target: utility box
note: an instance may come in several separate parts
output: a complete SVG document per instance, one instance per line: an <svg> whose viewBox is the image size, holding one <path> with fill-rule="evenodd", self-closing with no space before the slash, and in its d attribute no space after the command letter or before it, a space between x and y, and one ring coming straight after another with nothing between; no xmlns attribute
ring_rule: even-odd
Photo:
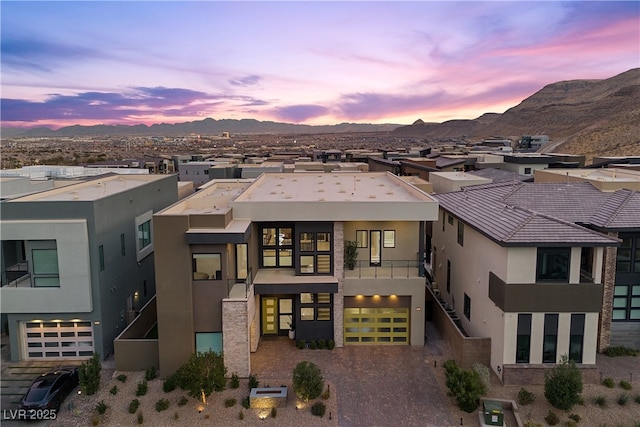
<svg viewBox="0 0 640 427"><path fill-rule="evenodd" d="M496 401L488 400L483 401L484 424L488 426L504 426L504 412L501 403Z"/></svg>

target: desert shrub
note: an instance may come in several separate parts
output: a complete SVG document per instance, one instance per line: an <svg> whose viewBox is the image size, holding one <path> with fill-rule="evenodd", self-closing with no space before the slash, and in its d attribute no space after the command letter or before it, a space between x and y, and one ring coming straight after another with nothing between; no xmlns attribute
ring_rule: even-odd
<svg viewBox="0 0 640 427"><path fill-rule="evenodd" d="M581 418L579 414L578 414L573 413L568 416L569 418L577 423L579 423L581 420Z"/></svg>
<svg viewBox="0 0 640 427"><path fill-rule="evenodd" d="M565 422L565 427L577 427L578 425L578 423L572 420L569 420Z"/></svg>
<svg viewBox="0 0 640 427"><path fill-rule="evenodd" d="M624 393L618 396L617 402L620 406L624 406L627 404L628 400L628 395Z"/></svg>
<svg viewBox="0 0 640 427"><path fill-rule="evenodd" d="M326 347L326 341L325 339L322 339L318 340L318 348L321 349L325 349Z"/></svg>
<svg viewBox="0 0 640 427"><path fill-rule="evenodd" d="M227 372L222 355L212 351L200 352L192 354L187 362L181 366L175 374L176 384L183 390L187 391L192 397L199 398L204 391L205 396L209 396L214 391L220 391L224 390L227 381L226 376Z"/></svg>
<svg viewBox="0 0 640 427"><path fill-rule="evenodd" d="M277 409L276 407L272 407L271 410L270 414L272 418L276 418L277 414Z"/></svg>
<svg viewBox="0 0 640 427"><path fill-rule="evenodd" d="M310 399L314 399L321 395L324 388L324 380L320 368L312 362L302 361L296 365L293 371L293 377L292 382L294 392L302 399L308 402Z"/></svg>
<svg viewBox="0 0 640 427"><path fill-rule="evenodd" d="M619 382L620 387L625 390L631 390L632 388L632 384L626 381L622 380Z"/></svg>
<svg viewBox="0 0 640 427"><path fill-rule="evenodd" d="M148 381L150 381L156 378L157 374L157 370L156 370L155 366L151 366L150 368L146 369L145 374L145 379Z"/></svg>
<svg viewBox="0 0 640 427"><path fill-rule="evenodd" d="M174 390L177 386L177 381L176 377L173 375L164 380L163 385L163 392L168 393Z"/></svg>
<svg viewBox="0 0 640 427"><path fill-rule="evenodd" d="M243 408L248 409L250 408L250 398L248 396L243 399L241 405L242 403Z"/></svg>
<svg viewBox="0 0 640 427"><path fill-rule="evenodd" d="M260 382L259 381L256 374L251 374L249 377L248 386L250 390L258 387Z"/></svg>
<svg viewBox="0 0 640 427"><path fill-rule="evenodd" d="M309 344L309 348L314 350L317 349L317 341L315 340L311 340Z"/></svg>
<svg viewBox="0 0 640 427"><path fill-rule="evenodd" d="M302 340L297 340L296 343L296 347L299 349L304 349L306 344L306 342Z"/></svg>
<svg viewBox="0 0 640 427"><path fill-rule="evenodd" d="M128 377L124 374L121 374L116 377L117 380L123 383L126 382L127 378Z"/></svg>
<svg viewBox="0 0 640 427"><path fill-rule="evenodd" d="M545 418L544 418L547 423L548 424L553 426L554 425L558 424L560 420L559 418L554 412L550 411L549 411Z"/></svg>
<svg viewBox="0 0 640 427"><path fill-rule="evenodd" d="M233 389L237 389L238 388L240 384L240 380L238 374L234 372L231 377L230 383L230 387Z"/></svg>
<svg viewBox="0 0 640 427"><path fill-rule="evenodd" d="M523 424L523 427L542 427L542 424L533 422L534 421L528 421Z"/></svg>
<svg viewBox="0 0 640 427"><path fill-rule="evenodd" d="M177 403L178 406L181 407L187 404L188 403L188 399L184 396L182 396Z"/></svg>
<svg viewBox="0 0 640 427"><path fill-rule="evenodd" d="M142 412L139 412L137 416L137 423L139 424L143 424L144 422L144 418Z"/></svg>
<svg viewBox="0 0 640 427"><path fill-rule="evenodd" d="M244 414L242 410L240 411L239 412L239 419L242 420L244 419Z"/></svg>
<svg viewBox="0 0 640 427"><path fill-rule="evenodd" d="M638 356L638 350L637 350L623 346L613 346L615 347L610 347L604 350L604 354L610 357L627 356Z"/></svg>
<svg viewBox="0 0 640 427"><path fill-rule="evenodd" d="M159 412L163 411L169 408L170 404L168 399L161 399L157 401L155 405L155 409L158 413Z"/></svg>
<svg viewBox="0 0 640 427"><path fill-rule="evenodd" d="M175 412L174 413L173 418L174 420L178 420L179 419L179 415L177 411Z"/></svg>
<svg viewBox="0 0 640 427"><path fill-rule="evenodd" d="M146 379L139 383L138 382L137 388L135 394L137 396L142 396L146 394L148 390L148 386L147 381Z"/></svg>
<svg viewBox="0 0 640 427"><path fill-rule="evenodd" d="M600 395L601 396L597 396L594 400L595 404L601 407L606 407L606 399L605 397Z"/></svg>
<svg viewBox="0 0 640 427"><path fill-rule="evenodd" d="M615 387L615 383L613 379L611 378L605 378L602 382L602 384L608 388L613 388Z"/></svg>
<svg viewBox="0 0 640 427"><path fill-rule="evenodd" d="M95 407L97 412L101 415L105 414L108 407L102 399Z"/></svg>
<svg viewBox="0 0 640 427"><path fill-rule="evenodd" d="M460 409L469 413L473 412L479 405L479 399L486 391L478 373L472 369L465 370L458 367L455 362L452 360L445 362L446 376L446 384L450 392L450 395L454 396Z"/></svg>
<svg viewBox="0 0 640 427"><path fill-rule="evenodd" d="M490 390L490 375L489 368L484 365L480 363L474 363L472 368L478 375L483 385L486 393Z"/></svg>
<svg viewBox="0 0 640 427"><path fill-rule="evenodd" d="M138 399L134 399L130 402L128 410L130 414L136 413L140 404L139 400Z"/></svg>
<svg viewBox="0 0 640 427"><path fill-rule="evenodd" d="M93 395L98 391L100 383L101 362L98 353L93 353L92 357L88 360L82 363L78 370L79 376L79 384L84 394Z"/></svg>
<svg viewBox="0 0 640 427"><path fill-rule="evenodd" d="M535 394L529 391L524 388L521 388L519 392L518 391L517 400L518 404L523 405L527 405L533 403L535 400Z"/></svg>
<svg viewBox="0 0 640 427"><path fill-rule="evenodd" d="M567 355L563 355L559 364L550 371L545 374L544 395L548 402L553 406L559 409L567 411L571 409L575 404L579 403L581 399L580 394L583 388L582 375L576 366L574 361L568 359Z"/></svg>
<svg viewBox="0 0 640 427"><path fill-rule="evenodd" d="M636 403L640 404L640 394L638 394L637 396L636 394L635 401Z"/></svg>
<svg viewBox="0 0 640 427"><path fill-rule="evenodd" d="M225 400L225 407L227 407L227 408L235 406L235 405L237 402L238 401L234 398L230 398Z"/></svg>
<svg viewBox="0 0 640 427"><path fill-rule="evenodd" d="M326 405L322 402L317 402L313 404L311 408L311 412L314 416L323 417L326 411Z"/></svg>
<svg viewBox="0 0 640 427"><path fill-rule="evenodd" d="M118 388L115 384L110 390L110 394L115 395L118 393Z"/></svg>
<svg viewBox="0 0 640 427"><path fill-rule="evenodd" d="M94 414L91 419L91 425L94 426L98 426L100 422L100 418L99 416Z"/></svg>
<svg viewBox="0 0 640 427"><path fill-rule="evenodd" d="M327 347L329 350L333 350L335 347L335 341L333 339L329 339L327 343Z"/></svg>

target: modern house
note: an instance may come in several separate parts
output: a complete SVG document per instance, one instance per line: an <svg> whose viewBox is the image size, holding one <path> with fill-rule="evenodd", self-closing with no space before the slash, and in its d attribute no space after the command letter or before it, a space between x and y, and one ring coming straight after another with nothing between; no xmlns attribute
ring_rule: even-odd
<svg viewBox="0 0 640 427"><path fill-rule="evenodd" d="M425 281L423 265L426 221L437 220L437 202L423 191L390 173L308 173L266 173L254 180L215 180L204 186L195 194L154 215L159 363L162 376L170 375L196 351L223 351L228 371L244 376L250 375L250 358L262 339L287 335L293 326L298 340L334 340L336 346L366 344L423 346L425 325ZM348 241L357 246L357 255L353 262L345 259L345 246Z"/></svg>
<svg viewBox="0 0 640 427"><path fill-rule="evenodd" d="M0 220L1 254L1 309L4 323L10 333L11 360L74 359L89 357L95 352L104 357L113 352L113 340L136 315L136 311L155 295L152 226L153 214L178 200L177 175L106 175L90 180L2 202Z"/></svg>
<svg viewBox="0 0 640 427"><path fill-rule="evenodd" d="M434 195L440 204L439 222L432 227L432 262L434 281L431 287L435 307L448 314L439 318L440 325L457 324L460 336L490 338L490 352L472 355L479 359L488 358L491 367L505 384L542 383L546 369L556 363L565 354L580 365L593 379L596 354L613 343L611 318L632 326L626 328L627 336L634 337L636 348L640 342L640 297L638 251L640 244L640 194L627 189L605 194L589 183L531 184L516 181L466 187L460 191Z"/></svg>

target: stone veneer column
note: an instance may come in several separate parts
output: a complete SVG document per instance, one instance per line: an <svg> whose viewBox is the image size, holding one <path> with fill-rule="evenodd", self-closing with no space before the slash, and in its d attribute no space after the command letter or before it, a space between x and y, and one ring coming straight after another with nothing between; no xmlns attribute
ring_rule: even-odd
<svg viewBox="0 0 640 427"><path fill-rule="evenodd" d="M228 374L236 373L241 377L248 377L250 374L250 350L249 329L247 300L234 300L226 299L222 301L223 346L224 361Z"/></svg>
<svg viewBox="0 0 640 427"><path fill-rule="evenodd" d="M617 247L604 247L604 256L602 281L603 285L603 300L599 318L598 338L597 351L602 352L610 346L611 334L611 328L614 290L615 286ZM619 233L608 233L609 237L617 238Z"/></svg>
<svg viewBox="0 0 640 427"><path fill-rule="evenodd" d="M344 312L344 222L334 222L334 274L338 281L338 292L333 297L333 311L334 339L336 347L342 347L344 343L344 322L343 318Z"/></svg>

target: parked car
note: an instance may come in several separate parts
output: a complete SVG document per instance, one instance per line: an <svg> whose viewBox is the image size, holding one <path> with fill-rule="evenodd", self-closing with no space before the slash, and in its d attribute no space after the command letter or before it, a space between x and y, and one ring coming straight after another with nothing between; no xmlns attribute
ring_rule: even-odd
<svg viewBox="0 0 640 427"><path fill-rule="evenodd" d="M79 383L79 377L78 368L73 366L62 367L39 376L34 380L28 390L22 398L20 402L20 408L26 410L28 414L34 410L43 410L48 409L58 411L62 403L69 393L73 391Z"/></svg>

